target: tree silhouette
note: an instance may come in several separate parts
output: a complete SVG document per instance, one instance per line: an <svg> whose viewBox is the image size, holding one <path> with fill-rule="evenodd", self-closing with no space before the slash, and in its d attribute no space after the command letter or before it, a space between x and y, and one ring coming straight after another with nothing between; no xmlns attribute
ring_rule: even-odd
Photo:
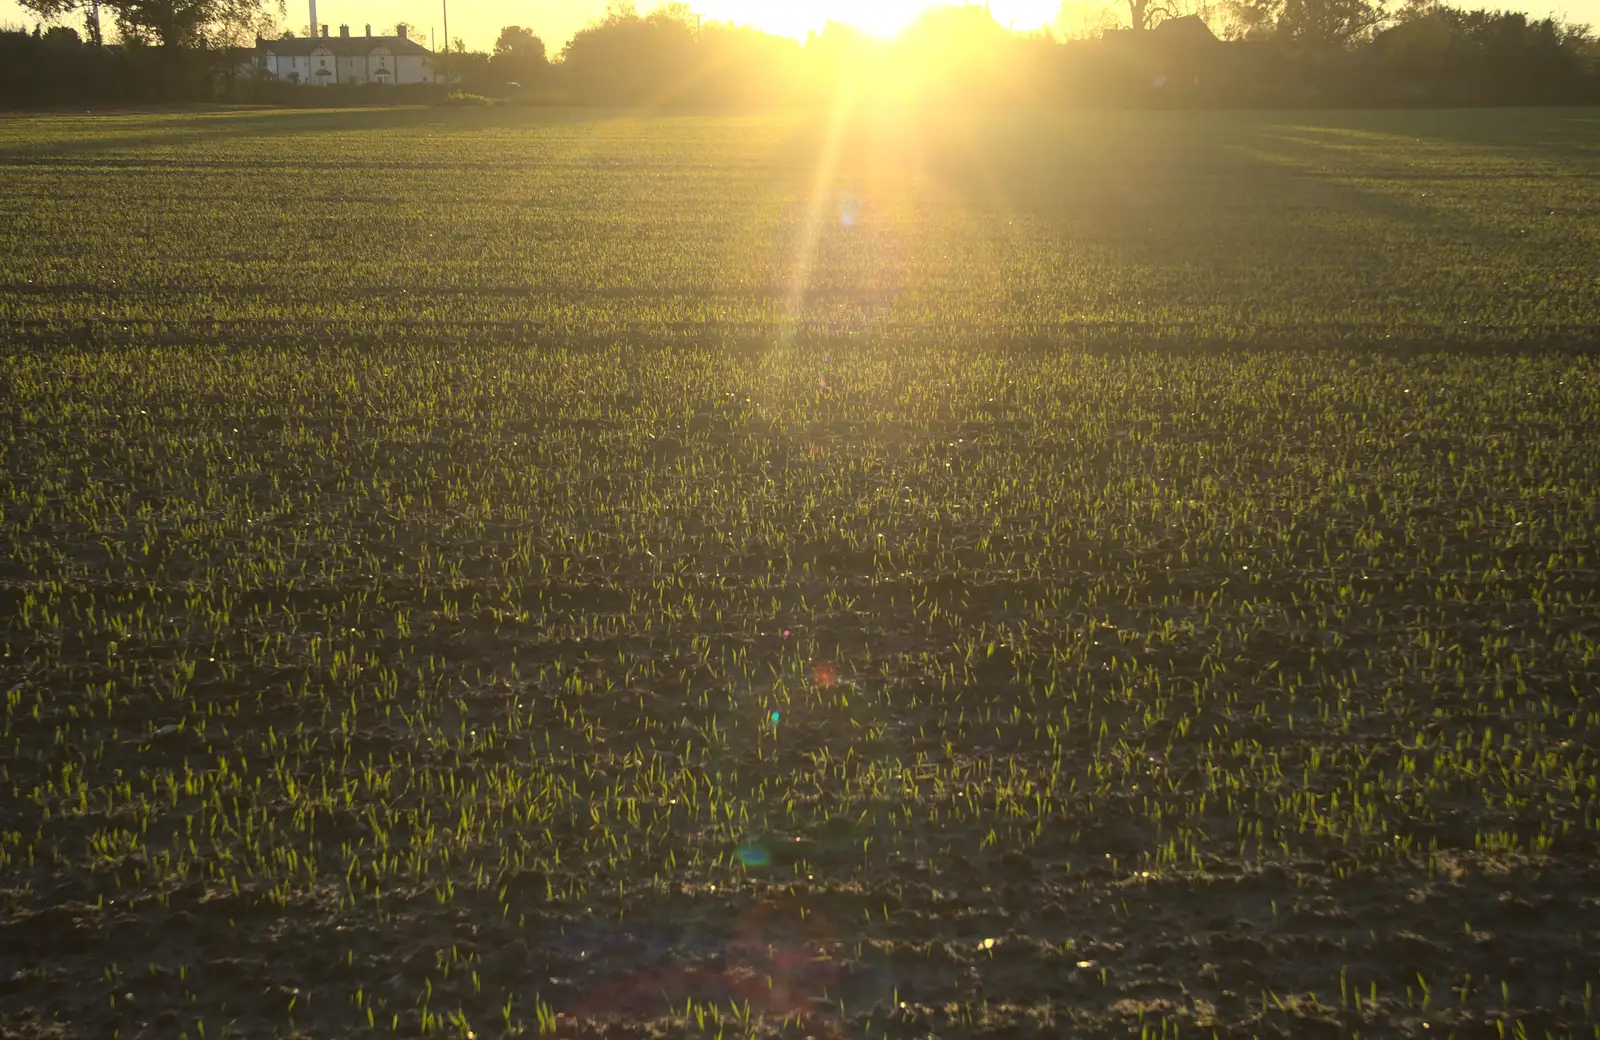
<svg viewBox="0 0 1600 1040"><path fill-rule="evenodd" d="M1277 38L1327 46L1343 46L1368 38L1384 22L1386 15L1382 0L1244 0L1234 5L1244 23L1265 28Z"/></svg>
<svg viewBox="0 0 1600 1040"><path fill-rule="evenodd" d="M512 81L524 84L543 78L549 67L545 43L528 28L513 25L502 28L494 47L490 63L494 76L503 81Z"/></svg>
<svg viewBox="0 0 1600 1040"><path fill-rule="evenodd" d="M286 9L283 0L103 0L98 5L92 0L17 0L22 7L47 20L54 21L76 12L83 12L88 22L94 22L98 7L111 10L124 41L157 44L173 48L195 48L238 44L258 30L269 28L273 12L282 15ZM98 33L97 24L90 34Z"/></svg>
<svg viewBox="0 0 1600 1040"><path fill-rule="evenodd" d="M685 5L671 5L641 17L630 3L613 3L601 20L579 31L562 51L562 71L575 91L605 103L635 103L651 100L689 81L697 58L695 51L697 27Z"/></svg>

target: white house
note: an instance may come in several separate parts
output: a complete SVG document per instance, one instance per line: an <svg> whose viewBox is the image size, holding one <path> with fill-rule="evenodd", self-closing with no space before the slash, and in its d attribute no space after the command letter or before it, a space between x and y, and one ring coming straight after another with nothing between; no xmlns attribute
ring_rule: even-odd
<svg viewBox="0 0 1600 1040"><path fill-rule="evenodd" d="M340 25L338 37L329 36L328 26L321 26L321 35L316 37L287 37L271 40L258 38L255 53L255 64L258 74L281 81L323 86L339 84L411 84L443 82L443 76L436 71L432 52L409 38L403 25L398 36L373 36L369 24L363 37L351 37L348 25Z"/></svg>

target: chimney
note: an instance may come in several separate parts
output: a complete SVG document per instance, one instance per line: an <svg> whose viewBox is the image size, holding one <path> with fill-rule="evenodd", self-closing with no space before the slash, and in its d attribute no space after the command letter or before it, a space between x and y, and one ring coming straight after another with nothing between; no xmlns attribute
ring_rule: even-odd
<svg viewBox="0 0 1600 1040"><path fill-rule="evenodd" d="M340 24L340 39L348 39L350 36L350 28L348 24Z"/></svg>
<svg viewBox="0 0 1600 1040"><path fill-rule="evenodd" d="M326 23L321 26L321 36L324 38L328 38L330 36L329 27Z"/></svg>
<svg viewBox="0 0 1600 1040"><path fill-rule="evenodd" d="M372 27L370 23L367 23L365 27L365 34L369 39L372 35Z"/></svg>
<svg viewBox="0 0 1600 1040"><path fill-rule="evenodd" d="M318 19L317 15L316 0L309 0L310 13L309 34L313 39L317 36Z"/></svg>
<svg viewBox="0 0 1600 1040"><path fill-rule="evenodd" d="M402 24L397 27L397 35L399 39L404 40L408 39L408 29L406 25Z"/></svg>

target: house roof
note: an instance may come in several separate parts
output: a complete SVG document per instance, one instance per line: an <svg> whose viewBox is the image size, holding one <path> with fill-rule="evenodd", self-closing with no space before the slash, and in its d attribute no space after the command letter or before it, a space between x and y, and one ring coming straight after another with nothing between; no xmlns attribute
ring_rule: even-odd
<svg viewBox="0 0 1600 1040"><path fill-rule="evenodd" d="M1192 15L1165 19L1146 31L1137 31L1127 28L1118 29L1106 33L1104 39L1115 46L1142 51L1146 53L1173 54L1179 52L1200 50L1220 42L1206 23L1197 16Z"/></svg>
<svg viewBox="0 0 1600 1040"><path fill-rule="evenodd" d="M1180 38L1189 43L1211 43L1218 42L1218 38L1204 20L1195 15L1188 15L1166 19L1156 25L1153 31L1170 38Z"/></svg>
<svg viewBox="0 0 1600 1040"><path fill-rule="evenodd" d="M258 39L256 51L284 56L307 56L322 47L339 56L364 56L381 46L396 55L412 55L431 56L432 52L413 39L390 36L330 36L321 37L293 37L277 39Z"/></svg>

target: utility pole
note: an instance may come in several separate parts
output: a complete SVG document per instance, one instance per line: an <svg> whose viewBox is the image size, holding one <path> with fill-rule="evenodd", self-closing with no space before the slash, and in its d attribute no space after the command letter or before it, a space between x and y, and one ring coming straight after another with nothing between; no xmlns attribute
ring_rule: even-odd
<svg viewBox="0 0 1600 1040"><path fill-rule="evenodd" d="M448 0L441 0L443 16L444 42L444 53L446 72L446 84L448 88L451 84L451 81L448 70L448 60L450 49L450 37L448 27Z"/></svg>

